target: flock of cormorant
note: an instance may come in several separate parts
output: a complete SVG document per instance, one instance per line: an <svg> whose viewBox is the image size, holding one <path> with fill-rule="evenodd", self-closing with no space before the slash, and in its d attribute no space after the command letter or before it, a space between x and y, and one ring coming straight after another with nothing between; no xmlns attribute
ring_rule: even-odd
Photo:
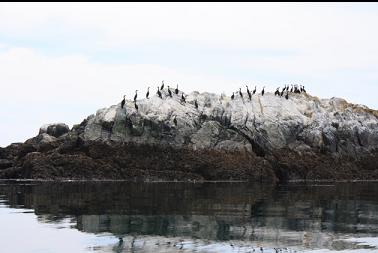
<svg viewBox="0 0 378 253"><path fill-rule="evenodd" d="M274 94L277 96L283 97L283 96L286 90L285 98L288 99L289 97L289 93L306 93L305 86L295 84L291 84L291 89L290 86L285 84L285 87L280 91L279 92L280 87L277 88ZM250 101L252 100L252 96L256 93L257 87L256 85L254 89L251 94L248 85L246 85L247 94ZM163 85L157 87L157 93L156 93L162 100L162 94L161 90L165 89L164 88L164 81L163 79L162 84ZM136 102L137 100L138 94L138 90L135 91L134 101L134 105L136 110L138 110L138 106ZM181 97L181 102L186 103L186 99L187 95L184 96L184 95L183 91ZM172 98L173 96L169 86L167 86L168 94L168 96ZM121 108L123 108L125 104L125 99L126 95L124 95L121 104ZM178 83L175 89L174 92L177 96L179 94ZM240 87L238 92L240 97L243 99L243 94ZM150 87L148 87L146 95L146 98L149 99L149 95L150 93L149 91ZM261 92L261 96L263 96L265 92L265 86L264 86ZM198 103L195 99L194 104L196 109L198 109ZM235 96L234 91L232 95L231 94L231 99L234 100ZM177 121L175 117L174 121L175 125L177 125Z"/></svg>

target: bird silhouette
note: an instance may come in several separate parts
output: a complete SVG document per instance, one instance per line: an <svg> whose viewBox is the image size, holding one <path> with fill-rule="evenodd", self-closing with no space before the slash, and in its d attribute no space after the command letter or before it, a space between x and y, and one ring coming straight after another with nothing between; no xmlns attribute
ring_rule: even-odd
<svg viewBox="0 0 378 253"><path fill-rule="evenodd" d="M172 97L172 91L171 93L170 89L168 85L168 92L170 97Z"/></svg>
<svg viewBox="0 0 378 253"><path fill-rule="evenodd" d="M251 94L247 85L246 84L247 91L248 97L249 95L249 100L251 100Z"/></svg>
<svg viewBox="0 0 378 253"><path fill-rule="evenodd" d="M149 99L149 88L151 87L148 87L148 90L146 94L146 98Z"/></svg>
<svg viewBox="0 0 378 253"><path fill-rule="evenodd" d="M157 87L157 92L158 96L162 99L162 95L159 89L159 87Z"/></svg>
<svg viewBox="0 0 378 253"><path fill-rule="evenodd" d="M275 92L275 96L280 94L279 89L278 87Z"/></svg>
<svg viewBox="0 0 378 253"><path fill-rule="evenodd" d="M164 88L164 81L163 79L162 84L160 90L163 90Z"/></svg>
<svg viewBox="0 0 378 253"><path fill-rule="evenodd" d="M123 108L125 104L125 98L126 94L125 96L124 94L123 99L121 103L121 108Z"/></svg>
<svg viewBox="0 0 378 253"><path fill-rule="evenodd" d="M135 102L137 98L137 94L138 90L135 91L134 102Z"/></svg>

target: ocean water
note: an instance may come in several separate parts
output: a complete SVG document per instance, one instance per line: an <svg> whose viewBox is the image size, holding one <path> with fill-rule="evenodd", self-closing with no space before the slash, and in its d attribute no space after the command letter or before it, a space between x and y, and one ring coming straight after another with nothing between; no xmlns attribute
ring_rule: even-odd
<svg viewBox="0 0 378 253"><path fill-rule="evenodd" d="M340 252L369 253L378 252L378 183L373 182L306 184L300 183L281 186L273 186L256 183L230 182L185 183L175 182L153 182L147 183L125 182L40 182L26 181L22 182L0 181L0 252L25 253L96 252L155 252L278 252Z"/></svg>

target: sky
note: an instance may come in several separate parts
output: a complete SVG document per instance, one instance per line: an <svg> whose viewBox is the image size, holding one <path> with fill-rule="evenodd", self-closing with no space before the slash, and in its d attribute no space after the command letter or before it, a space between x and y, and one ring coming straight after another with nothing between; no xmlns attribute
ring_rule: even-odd
<svg viewBox="0 0 378 253"><path fill-rule="evenodd" d="M192 91L223 93L229 94L247 85L272 91L287 84L304 84L309 93L320 98L341 97L352 103L363 104L373 109L378 109L378 32L378 3L0 3L0 146L4 147L14 142L22 142L38 134L39 127L47 123L64 122L71 127L99 109L119 103L125 94L131 100L137 88L143 97L149 85L153 95L162 81L167 85L176 86L188 93Z"/></svg>

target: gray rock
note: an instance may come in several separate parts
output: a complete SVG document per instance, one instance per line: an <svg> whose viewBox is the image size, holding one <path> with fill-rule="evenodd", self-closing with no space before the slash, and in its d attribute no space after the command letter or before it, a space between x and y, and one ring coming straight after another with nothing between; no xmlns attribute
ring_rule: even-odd
<svg viewBox="0 0 378 253"><path fill-rule="evenodd" d="M38 135L37 136L27 140L25 143L30 144L44 144L53 142L57 140L57 138L46 133L42 133Z"/></svg>
<svg viewBox="0 0 378 253"><path fill-rule="evenodd" d="M270 153L283 148L288 148L302 152L310 148L314 151L349 154L355 155L355 152L367 152L378 148L378 124L377 113L364 106L350 104L343 99L338 98L324 99L320 100L306 94L291 94L288 100L274 95L268 92L264 96L254 95L251 101L237 97L233 100L227 97L214 94L193 92L186 97L187 104L180 101L181 96L165 97L163 91L163 100L156 96L146 99L138 100L139 111L135 111L133 101L126 101L125 108L121 109L119 104L98 110L95 116L89 118L84 130L84 140L95 140L152 144L166 144L179 147L183 146L200 149L251 150L262 156L266 153ZM193 106L196 98L199 105L198 110ZM178 123L174 125L173 121L175 117Z"/></svg>
<svg viewBox="0 0 378 253"><path fill-rule="evenodd" d="M39 130L39 134L44 134L44 133L54 137L59 137L69 132L70 131L69 126L63 123L55 123L53 124L47 124L42 126Z"/></svg>

